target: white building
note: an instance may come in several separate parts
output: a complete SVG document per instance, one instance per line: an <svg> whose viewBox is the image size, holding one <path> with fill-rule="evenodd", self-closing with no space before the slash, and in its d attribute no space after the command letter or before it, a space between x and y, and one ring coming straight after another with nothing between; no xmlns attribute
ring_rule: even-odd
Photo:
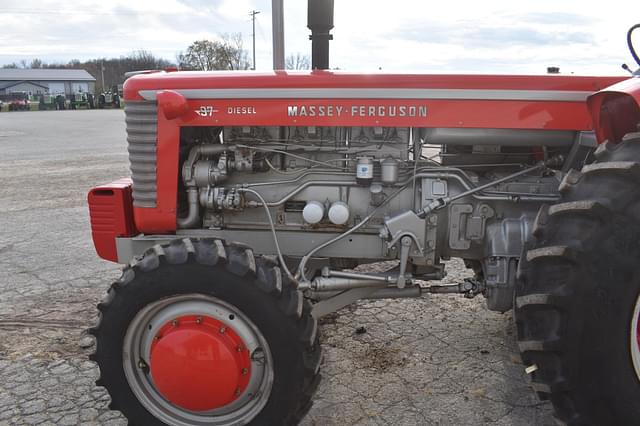
<svg viewBox="0 0 640 426"><path fill-rule="evenodd" d="M0 69L0 94L5 94L17 92L26 92L33 95L46 93L53 94L61 94L70 95L74 93L82 92L95 93L95 78L85 70L81 69Z"/></svg>

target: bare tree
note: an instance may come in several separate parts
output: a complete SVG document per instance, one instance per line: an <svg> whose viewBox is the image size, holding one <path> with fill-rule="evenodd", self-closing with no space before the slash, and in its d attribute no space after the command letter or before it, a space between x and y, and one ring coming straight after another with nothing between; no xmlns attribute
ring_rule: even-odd
<svg viewBox="0 0 640 426"><path fill-rule="evenodd" d="M243 47L243 41L241 33L225 34L222 35L222 46L221 55L225 56L228 67L227 69L234 70L247 70L250 68L250 64L248 60L248 53Z"/></svg>
<svg viewBox="0 0 640 426"><path fill-rule="evenodd" d="M35 69L36 68L43 68L43 65L46 65L38 58L34 58L31 62L29 66L29 68Z"/></svg>
<svg viewBox="0 0 640 426"><path fill-rule="evenodd" d="M304 55L299 52L295 54L288 55L285 61L285 68L289 70L306 70L310 69L310 59L308 55Z"/></svg>

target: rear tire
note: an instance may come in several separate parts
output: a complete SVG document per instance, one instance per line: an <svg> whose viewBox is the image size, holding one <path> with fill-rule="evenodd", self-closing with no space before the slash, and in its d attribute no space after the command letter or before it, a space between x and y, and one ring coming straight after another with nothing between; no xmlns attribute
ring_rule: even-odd
<svg viewBox="0 0 640 426"><path fill-rule="evenodd" d="M136 396L136 385L131 386L131 372L124 366L130 361L124 351L130 330L141 312L159 302L196 295L219 301L237 312L237 318L246 317L266 340L274 377L268 398L259 412L241 416L239 424L264 425L293 425L300 421L311 406L311 398L319 382L320 351L316 320L311 316L311 305L294 286L281 273L277 265L268 259L254 256L252 251L246 247L217 240L196 240L184 239L150 249L141 258L125 268L122 277L112 285L105 300L98 305L101 314L98 325L89 332L96 337L96 352L90 358L98 363L101 375L96 384L106 388L113 399L110 408L119 410L129 419L130 424L143 425L163 424L161 417L162 404L172 404L160 396L154 401L142 403ZM220 415L203 412L197 421L188 420L190 414L175 405L168 410L177 413L173 418L164 416L164 424L230 424L220 421ZM154 383L149 374L149 383Z"/></svg>
<svg viewBox="0 0 640 426"><path fill-rule="evenodd" d="M560 421L569 425L636 425L640 420L640 382L631 354L639 349L633 312L640 295L640 133L629 134L617 147L605 142L595 153L597 162L584 167L581 172L571 171L559 186L562 196L560 204L541 208L533 228L533 236L520 263L514 315L516 320L518 344L524 364L532 368L531 384L541 398L550 400Z"/></svg>

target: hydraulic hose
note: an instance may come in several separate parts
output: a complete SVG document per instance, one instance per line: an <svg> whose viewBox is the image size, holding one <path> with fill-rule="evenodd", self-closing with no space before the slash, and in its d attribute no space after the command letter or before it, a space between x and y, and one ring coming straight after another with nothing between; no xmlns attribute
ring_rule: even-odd
<svg viewBox="0 0 640 426"><path fill-rule="evenodd" d="M634 59L639 66L640 66L640 57L637 53L633 44L632 37L633 31L639 28L640 28L640 24L634 24L629 30L627 34L627 43L631 54Z"/></svg>

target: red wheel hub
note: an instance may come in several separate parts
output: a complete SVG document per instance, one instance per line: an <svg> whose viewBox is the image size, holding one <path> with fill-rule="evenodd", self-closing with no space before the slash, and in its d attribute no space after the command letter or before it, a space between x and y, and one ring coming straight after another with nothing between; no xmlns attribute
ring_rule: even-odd
<svg viewBox="0 0 640 426"><path fill-rule="evenodd" d="M187 315L179 317L162 326L156 335L150 349L150 370L154 385L162 396L173 404L185 409L195 411L207 411L222 407L236 400L246 390L251 374L251 364L249 352L241 338L223 322L206 316Z"/></svg>

